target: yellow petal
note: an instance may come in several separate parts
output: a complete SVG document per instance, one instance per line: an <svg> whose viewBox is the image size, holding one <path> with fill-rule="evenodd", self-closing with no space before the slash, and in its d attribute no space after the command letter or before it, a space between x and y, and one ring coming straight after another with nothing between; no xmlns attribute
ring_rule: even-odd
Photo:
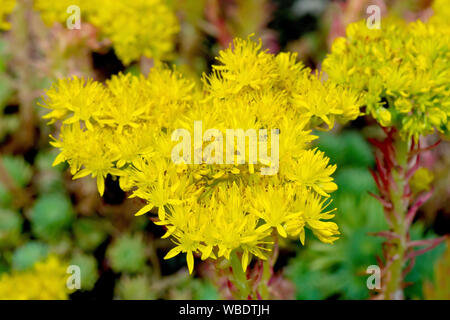
<svg viewBox="0 0 450 320"><path fill-rule="evenodd" d="M288 237L287 236L287 234L284 228L281 224L278 224L276 227L279 234L284 238Z"/></svg>
<svg viewBox="0 0 450 320"><path fill-rule="evenodd" d="M158 209L158 218L161 220L165 220L165 217L166 211L164 207L164 206L160 207Z"/></svg>
<svg viewBox="0 0 450 320"><path fill-rule="evenodd" d="M242 267L244 271L245 272L247 268L249 261L249 255L248 250L244 250L244 252L242 256Z"/></svg>
<svg viewBox="0 0 450 320"><path fill-rule="evenodd" d="M91 171L87 169L83 169L81 170L73 176L73 180L77 179L82 178L90 174L91 172Z"/></svg>
<svg viewBox="0 0 450 320"><path fill-rule="evenodd" d="M52 165L53 166L55 166L65 161L65 157L64 157L63 153L59 153L55 159Z"/></svg>
<svg viewBox="0 0 450 320"><path fill-rule="evenodd" d="M201 258L202 260L206 260L211 254L212 252L212 248L214 248L210 245L208 246L206 246L203 250Z"/></svg>
<svg viewBox="0 0 450 320"><path fill-rule="evenodd" d="M97 184L98 190L101 196L103 196L105 187L104 183L104 179L102 175L100 173L97 177Z"/></svg>
<svg viewBox="0 0 450 320"><path fill-rule="evenodd" d="M169 251L164 258L166 260L174 257L180 253L182 249L182 248L178 246L174 248Z"/></svg>
<svg viewBox="0 0 450 320"><path fill-rule="evenodd" d="M187 258L186 256L189 272L189 274L192 274L193 269L194 265L194 260L192 251L188 251L187 254Z"/></svg>
<svg viewBox="0 0 450 320"><path fill-rule="evenodd" d="M306 230L302 229L299 236L300 240L303 246L305 243L305 231Z"/></svg>
<svg viewBox="0 0 450 320"><path fill-rule="evenodd" d="M144 214L151 210L154 207L153 204L149 204L147 205L142 208L136 213L135 212L135 216L139 216Z"/></svg>

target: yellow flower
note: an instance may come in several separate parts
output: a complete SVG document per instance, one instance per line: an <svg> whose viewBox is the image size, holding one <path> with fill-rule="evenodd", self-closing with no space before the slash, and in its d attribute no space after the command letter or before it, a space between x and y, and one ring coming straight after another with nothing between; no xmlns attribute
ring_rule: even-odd
<svg viewBox="0 0 450 320"><path fill-rule="evenodd" d="M97 180L97 185L100 195L103 195L104 191L104 181L107 175L110 174L116 176L121 176L123 172L116 168L113 162L117 161L117 156L112 153L110 147L105 145L105 141L111 140L111 134L107 132L92 132L87 131L86 140L82 142L85 143L82 158L83 164L83 168L74 175L73 179L78 179L90 175Z"/></svg>
<svg viewBox="0 0 450 320"><path fill-rule="evenodd" d="M92 121L97 120L102 111L104 100L108 98L103 85L90 79L86 81L75 76L73 79L59 80L56 84L52 85L52 88L46 91L47 98L43 100L42 107L53 110L42 118L46 119L51 119L50 123L63 119L66 124L76 123L81 120L88 129L92 129Z"/></svg>
<svg viewBox="0 0 450 320"><path fill-rule="evenodd" d="M244 270L254 257L265 260L272 250L275 237L299 236L304 243L304 228L310 228L321 241L330 243L337 239L338 230L336 224L326 220L333 216L322 212L326 206L324 202L337 187L332 178L336 166L331 164L323 152L311 148L311 142L318 138L312 134L312 128L331 129L336 121L347 121L359 116L360 97L351 90L325 80L318 74L313 74L299 62L294 54L285 53L274 55L260 49L262 44L236 38L232 47L219 53L220 65L214 66L212 74L203 77L203 88L158 62L147 77L120 74L107 81L105 87L96 82L73 79L62 80L48 91L44 106L52 110L46 117L52 122L62 121L61 133L53 145L61 150L54 164L67 160L76 179L90 174L97 179L99 193L104 192L104 178L109 174L118 178L122 189L146 203L135 215L158 213L155 223L166 228L165 238L171 239L176 246L166 254L166 260L185 252L189 272L193 272L195 254L204 259L230 259L231 252L237 252ZM192 158L202 152L195 162L177 164L172 161L172 151L177 142L172 140L172 131L182 128L193 137L196 121L201 121L202 132L213 129L224 138L223 149L208 149L215 141L206 139L188 146ZM249 142L243 145L234 139L227 142L227 129L253 130L245 140L255 142L252 149ZM272 175L260 175L261 170L277 163L268 157L277 151L277 137L279 141L279 171ZM228 147L234 147L234 152L227 156L235 160L242 157L244 163L217 164L213 159L222 155L225 162ZM261 157L255 159L252 154L257 148ZM267 148L267 156L261 155L264 144ZM83 141L83 148L79 148L79 141Z"/></svg>
<svg viewBox="0 0 450 320"><path fill-rule="evenodd" d="M53 147L57 148L61 151L55 159L52 166L55 166L66 161L70 164L71 169L71 173L74 174L80 169L83 164L83 155L77 151L81 148L79 147L80 141L84 141L87 137L87 132L81 129L79 124L73 124L69 125L62 126L60 134L59 139L51 138L55 141L51 141L50 143Z"/></svg>
<svg viewBox="0 0 450 320"><path fill-rule="evenodd" d="M434 0L433 3L432 7L434 15L430 18L430 23L437 24L443 27L445 27L449 28L450 26L449 24L450 20L450 9L448 1L444 0Z"/></svg>
<svg viewBox="0 0 450 320"><path fill-rule="evenodd" d="M80 0L60 0L56 1L42 0L34 0L34 10L41 12L41 17L45 24L50 25L57 22L61 23L65 23L70 14L66 11L71 5L75 5L81 8L80 13L84 13L84 3Z"/></svg>
<svg viewBox="0 0 450 320"><path fill-rule="evenodd" d="M423 167L421 168L420 168L414 173L409 182L411 188L414 193L419 193L423 191L428 191L431 189L431 185L434 179L434 175L433 174L429 169Z"/></svg>
<svg viewBox="0 0 450 320"><path fill-rule="evenodd" d="M101 35L110 39L118 57L127 65L143 56L158 60L170 58L175 44L175 36L179 30L179 25L175 14L163 0L118 0L114 1L104 0L60 0L56 1L46 0L35 0L34 8L41 13L42 18L47 25L51 25L56 22L65 23L69 16L66 9L72 5L77 5L80 9L81 19L92 24L99 29Z"/></svg>
<svg viewBox="0 0 450 320"><path fill-rule="evenodd" d="M11 24L7 21L6 20L6 16L12 13L14 9L16 4L16 0L3 0L0 6L0 30L8 30L11 28Z"/></svg>
<svg viewBox="0 0 450 320"><path fill-rule="evenodd" d="M133 192L133 197L136 196L146 200L148 204L139 210L135 215L137 216L142 215L151 210L152 208L157 207L158 209L158 216L160 220L165 220L165 207L169 205L175 205L181 203L182 201L171 197L173 191L176 191L177 184L169 185L172 180L165 177L160 173L153 185L148 188L149 189L139 188Z"/></svg>
<svg viewBox="0 0 450 320"><path fill-rule="evenodd" d="M300 215L300 219L295 217L287 222L287 229L290 235L293 236L299 235L301 243L305 244L305 227L311 229L314 235L321 241L325 243L332 243L338 239L339 231L336 223L328 221L321 221L324 220L328 220L334 217L334 214L330 214L337 209L333 209L325 212L323 212L332 201L328 199L323 199L318 195L312 195L305 192L302 197L298 198L293 205L294 211Z"/></svg>
<svg viewBox="0 0 450 320"><path fill-rule="evenodd" d="M66 272L67 266L55 256L49 256L46 261L36 263L31 270L18 272L14 271L10 273L3 273L0 277L0 300L64 300L68 299L69 290L67 288L67 279L69 275Z"/></svg>
<svg viewBox="0 0 450 320"><path fill-rule="evenodd" d="M209 77L205 77L204 80L214 97L221 98L230 95L236 95L245 90L259 90L268 88L277 75L273 61L273 55L261 50L262 42L257 43L240 39L235 39L232 47L220 52L217 59L222 65L213 65L213 72Z"/></svg>
<svg viewBox="0 0 450 320"><path fill-rule="evenodd" d="M337 186L333 181L332 175L336 169L336 165L329 165L329 159L325 156L323 152L317 150L317 149L307 150L303 151L297 161L292 163L292 167L287 167L285 173L287 178L300 186L310 188L319 194L325 197L328 197L330 193L337 190Z"/></svg>
<svg viewBox="0 0 450 320"><path fill-rule="evenodd" d="M285 222L291 218L291 209L294 191L292 187L282 188L276 188L270 185L264 190L249 190L249 192L254 192L255 196L253 200L254 212L256 216L260 217L264 222L262 230L267 229L275 228L280 236L287 238L287 233L285 229ZM248 197L251 199L254 197Z"/></svg>
<svg viewBox="0 0 450 320"><path fill-rule="evenodd" d="M405 138L413 137L417 140L419 136L431 133L435 130L447 135L449 134L450 98L450 36L448 18L440 20L433 17L428 24L419 20L408 24L395 17L388 17L382 21L383 29L373 30L367 28L364 21L348 25L346 38L337 39L333 45L331 52L323 62L323 70L328 74L330 81L347 88L360 95L366 107L366 112L371 115L383 126L395 126ZM437 15L445 11L443 2L436 0Z"/></svg>

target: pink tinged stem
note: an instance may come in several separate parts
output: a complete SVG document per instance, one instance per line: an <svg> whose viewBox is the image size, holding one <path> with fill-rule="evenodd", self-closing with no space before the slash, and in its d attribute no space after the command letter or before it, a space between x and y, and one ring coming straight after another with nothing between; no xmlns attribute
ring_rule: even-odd
<svg viewBox="0 0 450 320"><path fill-rule="evenodd" d="M258 300L262 300L262 298L259 292L260 291L256 291L257 298Z"/></svg>
<svg viewBox="0 0 450 320"><path fill-rule="evenodd" d="M436 147L440 144L442 140L439 140L432 145L424 148L420 148L420 147L417 149L411 152L412 156L413 155L427 151L429 151Z"/></svg>
<svg viewBox="0 0 450 320"><path fill-rule="evenodd" d="M433 239L429 239L421 240L411 241L407 244L409 248L415 247L422 246L439 244L447 238L447 236L443 236L438 238Z"/></svg>
<svg viewBox="0 0 450 320"><path fill-rule="evenodd" d="M431 196L433 192L433 190L430 191L419 196L415 203L412 205L407 214L406 217L405 221L408 228L410 226L419 208L427 201L428 201Z"/></svg>
<svg viewBox="0 0 450 320"><path fill-rule="evenodd" d="M392 209L392 203L391 203L387 200L386 200L380 196L377 195L371 192L369 192L369 196L370 195L376 199L387 209Z"/></svg>
<svg viewBox="0 0 450 320"><path fill-rule="evenodd" d="M431 244L428 247L418 250L411 252L407 255L405 259L409 259L414 258L427 252L431 250L437 246L444 241L447 237L448 236L443 236L438 238L430 240L425 240L410 242L409 245L411 248L411 243L413 243L415 247L416 246L420 246L423 244L416 244L419 243L423 243L428 242L426 243Z"/></svg>
<svg viewBox="0 0 450 320"><path fill-rule="evenodd" d="M380 231L382 232L369 233L369 235L381 237L384 237L390 240L393 239L399 239L400 237L399 235L393 232L389 231Z"/></svg>
<svg viewBox="0 0 450 320"><path fill-rule="evenodd" d="M406 181L410 181L409 180L418 169L419 169L420 165L420 154L417 154L416 160L414 166L410 169L408 171L405 177Z"/></svg>
<svg viewBox="0 0 450 320"><path fill-rule="evenodd" d="M415 264L415 257L412 257L409 261L408 265L405 268L402 273L402 276L403 278L411 271Z"/></svg>

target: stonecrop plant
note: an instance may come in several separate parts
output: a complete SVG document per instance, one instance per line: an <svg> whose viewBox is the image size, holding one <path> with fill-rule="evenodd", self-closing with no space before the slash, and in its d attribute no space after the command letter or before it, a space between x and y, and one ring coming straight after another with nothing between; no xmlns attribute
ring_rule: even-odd
<svg viewBox="0 0 450 320"><path fill-rule="evenodd" d="M176 35L179 31L179 25L176 15L164 0L119 0L115 1L103 0L34 0L33 5L35 10L39 12L45 24L51 26L55 23L66 23L76 11L72 11L75 5L79 8L81 23L89 23L97 28L101 37L109 39L116 54L123 63L127 65L143 56L156 59L169 59L174 49ZM3 0L0 9L0 30L10 28L10 23L6 21L6 16L12 13L16 4L16 0Z"/></svg>
<svg viewBox="0 0 450 320"><path fill-rule="evenodd" d="M63 300L68 299L69 290L66 286L67 275L66 270L68 266L56 256L51 255L45 261L37 262L31 269L23 271L16 271L10 274L3 274L0 280L0 300Z"/></svg>
<svg viewBox="0 0 450 320"><path fill-rule="evenodd" d="M387 135L384 141L371 140L378 150L376 170L372 172L380 194L375 196L382 203L391 230L379 234L387 239L384 248L384 263L382 285L379 297L387 299L403 299L404 277L413 267L416 256L438 245L445 237L430 240L412 241L410 237L410 228L419 207L431 197L430 180L419 177L429 177L425 169L418 170L422 165L420 158L422 152L430 149L433 145L423 148L424 137L434 132L447 139L450 133L450 36L447 20L440 16L445 10L439 11L439 6L445 7L444 2L436 1L435 6L436 14L426 23L419 20L411 23L407 23L394 17L389 17L383 20L381 29L367 29L364 21L348 25L346 37L337 39L333 45L332 51L324 61L323 66L331 81L360 94L366 113L376 119ZM418 178L423 186L417 186ZM427 246L418 250L414 249Z"/></svg>
<svg viewBox="0 0 450 320"><path fill-rule="evenodd" d="M3 0L0 7L0 30L9 30L11 26L11 24L7 21L6 16L8 16L14 10L15 4L15 0Z"/></svg>
<svg viewBox="0 0 450 320"><path fill-rule="evenodd" d="M433 13L434 13L429 22L436 25L439 25L440 28L443 28L449 30L450 26L449 22L450 14L450 6L448 5L448 1L444 0L434 0L432 6Z"/></svg>
<svg viewBox="0 0 450 320"><path fill-rule="evenodd" d="M104 84L88 79L70 78L58 80L47 92L41 105L51 111L43 117L52 123L61 122L61 129L57 138L52 137L52 145L61 150L53 165L67 162L75 179L90 175L96 179L99 192L103 195L105 178L109 175L118 180L122 189L146 203L135 215L149 214L152 220L166 229L165 238L170 238L176 246L165 255L166 260L185 252L189 273L194 270L194 256L214 262L217 268L231 267L229 278L232 283L231 290L236 298L267 298L267 280L250 284L245 273L253 258L265 262L266 269L273 267L278 237L298 239L305 244L305 229L309 229L322 242L332 244L339 236L339 228L332 220L335 210L330 207L330 194L338 188L331 177L336 168L322 152L310 145L316 138L312 129L330 130L336 121L348 121L360 116L360 98L351 90L324 79L320 73L314 73L296 60L296 55L291 53L271 54L261 49L261 42L249 40L235 39L228 49L221 51L211 73L197 82L185 78L175 69L157 62L147 77L122 74L114 76ZM246 134L230 137L229 129ZM252 130L259 130L259 135L252 135Z"/></svg>
<svg viewBox="0 0 450 320"><path fill-rule="evenodd" d="M417 140L420 135L426 135L431 133L435 130L448 136L450 128L448 120L450 116L450 59L450 34L438 24L418 22L409 23L391 18L385 20L382 29L369 29L365 26L363 21L349 25L347 29L347 37L337 39L333 45L331 54L324 61L323 68L333 81L362 93L366 112L372 116L384 127L396 127L405 139L413 137Z"/></svg>

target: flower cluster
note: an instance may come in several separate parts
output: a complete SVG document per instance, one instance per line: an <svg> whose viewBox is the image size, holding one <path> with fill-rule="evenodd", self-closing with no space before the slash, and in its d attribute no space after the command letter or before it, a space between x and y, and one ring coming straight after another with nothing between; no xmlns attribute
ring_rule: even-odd
<svg viewBox="0 0 450 320"><path fill-rule="evenodd" d="M46 260L35 264L32 269L24 271L13 271L11 274L5 273L0 276L0 300L4 299L13 300L63 300L68 299L69 291L66 284L68 275L66 272L67 266L63 263L55 256L49 256Z"/></svg>
<svg viewBox="0 0 450 320"><path fill-rule="evenodd" d="M14 0L3 0L0 7L0 30L6 30L10 29L11 25L7 20L6 22L6 16L10 14L11 14L15 7L16 1Z"/></svg>
<svg viewBox="0 0 450 320"><path fill-rule="evenodd" d="M444 0L434 0L432 6L432 7L434 13L429 22L434 24L438 24L442 26L443 27L450 28L449 20L450 18L450 7L448 1Z"/></svg>
<svg viewBox="0 0 450 320"><path fill-rule="evenodd" d="M97 179L99 192L103 194L105 177L109 174L119 179L121 188L147 203L137 214L156 213L155 223L166 227L164 238L170 237L176 245L165 257L170 258L182 252L186 253L189 270L193 271L194 253L205 259L229 259L232 252L239 252L244 271L254 255L265 260L271 250L274 237L296 237L305 242L305 228L309 228L322 242L331 243L339 237L338 225L328 220L334 217L333 210L326 210L331 201L330 194L338 188L331 176L336 168L322 152L310 146L317 137L312 134L312 128L331 129L336 121L348 121L359 116L360 99L350 91L325 80L298 62L294 54L284 53L274 55L262 50L260 42L236 39L230 48L221 52L211 74L203 76L201 83L185 79L180 73L158 63L146 77L120 74L107 81L105 85L93 81L74 78L61 80L48 90L42 106L51 110L45 117L53 122L62 121L60 136L51 143L61 150L54 163L68 161L75 179L90 175ZM217 135L208 136L209 129L224 133L229 129L266 130L255 144L260 154L264 147L273 154L277 146L279 150L279 171L273 175L261 175L260 170L274 165L267 157L261 157L256 161L250 161L250 155L254 150L250 141L243 146L234 141L227 141L227 147L232 144L233 158L245 161L219 164L227 155ZM195 135L195 123L200 121L205 134L199 145L190 145L188 152L198 161L177 163L171 160L176 142L172 133L181 128ZM274 129L279 132L279 146L274 143L276 135L267 133Z"/></svg>
<svg viewBox="0 0 450 320"><path fill-rule="evenodd" d="M164 0L120 0L116 1L100 0L61 0L57 1L41 0L35 0L35 9L41 12L42 18L46 24L50 25L56 22L65 23L68 17L67 8L76 4L80 9L83 20L89 22L99 29L101 34L110 40L118 57L126 64L138 59L142 56L157 59L165 59L171 56L174 46L174 37L179 31L178 21L174 13Z"/></svg>
<svg viewBox="0 0 450 320"><path fill-rule="evenodd" d="M434 22L424 23L419 20L408 24L392 17L383 20L381 29L368 29L363 21L348 26L346 38L337 38L332 47L332 52L328 55L323 64L324 71L329 75L330 80L363 94L367 113L372 115L383 127L392 126L398 128L401 134L406 138L413 137L417 139L419 135L428 134L436 130L446 135L449 135L450 99L450 34L447 29Z"/></svg>

